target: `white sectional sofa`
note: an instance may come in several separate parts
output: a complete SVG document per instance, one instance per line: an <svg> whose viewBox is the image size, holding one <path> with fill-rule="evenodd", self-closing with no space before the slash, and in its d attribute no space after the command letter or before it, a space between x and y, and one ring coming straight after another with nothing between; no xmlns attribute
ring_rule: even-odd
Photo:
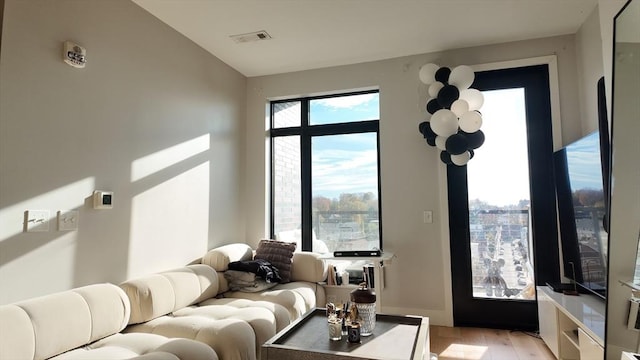
<svg viewBox="0 0 640 360"><path fill-rule="evenodd" d="M112 284L95 284L67 291L27 300L13 304L0 306L0 360L47 359L66 360L117 359L138 359L153 360L157 359L182 360L200 359L205 360L218 360L217 356L211 348L196 341L184 339L170 339L161 335L149 334L123 334L119 332L128 324L130 313L129 300L120 288Z"/></svg>
<svg viewBox="0 0 640 360"><path fill-rule="evenodd" d="M120 285L131 300L132 313L126 333L138 332L158 334L169 337L180 337L200 341L212 347L222 360L252 360L260 358L261 345L294 320L313 307L324 306L325 300L324 288L316 283L326 278L326 266L316 253L295 253L292 260L291 282L278 285L268 290L252 293L237 291L229 291L228 283L222 273L228 269L229 262L251 260L254 252L247 244L231 244L210 251L203 257L202 263L127 281Z"/></svg>
<svg viewBox="0 0 640 360"><path fill-rule="evenodd" d="M231 261L252 260L255 251L245 244L231 244L209 251L202 259L202 264L191 265L126 281L118 286L110 284L93 285L14 304L0 306L0 360L12 359L189 359L252 360L259 359L262 344L308 310L325 304L325 289L317 283L326 279L326 266L317 253L293 253L291 268L291 281L260 292L230 291L228 283L223 274Z"/></svg>

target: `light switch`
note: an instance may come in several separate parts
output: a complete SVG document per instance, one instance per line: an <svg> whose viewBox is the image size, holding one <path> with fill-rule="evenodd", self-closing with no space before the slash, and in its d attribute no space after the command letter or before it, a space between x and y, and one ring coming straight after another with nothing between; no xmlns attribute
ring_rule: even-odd
<svg viewBox="0 0 640 360"><path fill-rule="evenodd" d="M57 215L58 227L58 231L70 231L78 229L79 212L75 210L67 210L65 211L58 211Z"/></svg>
<svg viewBox="0 0 640 360"><path fill-rule="evenodd" d="M24 216L24 231L29 232L44 232L49 231L50 210L26 210Z"/></svg>
<svg viewBox="0 0 640 360"><path fill-rule="evenodd" d="M423 214L423 222L428 224L433 223L433 212L431 211L424 211Z"/></svg>

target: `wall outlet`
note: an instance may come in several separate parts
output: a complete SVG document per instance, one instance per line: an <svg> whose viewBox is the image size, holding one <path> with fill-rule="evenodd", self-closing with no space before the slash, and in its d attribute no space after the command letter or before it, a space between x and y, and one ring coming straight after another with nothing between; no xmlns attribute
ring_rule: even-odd
<svg viewBox="0 0 640 360"><path fill-rule="evenodd" d="M79 212L75 210L67 210L63 211L58 211L57 216L58 227L58 231L72 231L78 229L79 216Z"/></svg>
<svg viewBox="0 0 640 360"><path fill-rule="evenodd" d="M44 232L49 231L50 210L27 210L24 214L24 221L23 228L25 232Z"/></svg>

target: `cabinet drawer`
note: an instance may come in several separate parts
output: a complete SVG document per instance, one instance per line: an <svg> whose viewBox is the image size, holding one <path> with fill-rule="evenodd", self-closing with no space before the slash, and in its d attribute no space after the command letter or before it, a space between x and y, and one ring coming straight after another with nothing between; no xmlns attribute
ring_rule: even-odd
<svg viewBox="0 0 640 360"><path fill-rule="evenodd" d="M580 351L580 360L600 360L604 359L604 349L592 338L585 332L582 329L578 328L578 335Z"/></svg>
<svg viewBox="0 0 640 360"><path fill-rule="evenodd" d="M559 336L557 312L556 306L552 303L550 298L542 292L538 292L538 310L540 335L545 343L554 355L559 359Z"/></svg>

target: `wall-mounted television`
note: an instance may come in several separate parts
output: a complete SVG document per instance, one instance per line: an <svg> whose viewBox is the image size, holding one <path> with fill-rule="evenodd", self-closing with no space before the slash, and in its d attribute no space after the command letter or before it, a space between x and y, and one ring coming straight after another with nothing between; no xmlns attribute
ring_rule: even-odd
<svg viewBox="0 0 640 360"><path fill-rule="evenodd" d="M556 190L564 275L575 281L580 288L604 298L606 297L608 229L609 179L609 164L608 135L596 131L570 144L554 153Z"/></svg>

